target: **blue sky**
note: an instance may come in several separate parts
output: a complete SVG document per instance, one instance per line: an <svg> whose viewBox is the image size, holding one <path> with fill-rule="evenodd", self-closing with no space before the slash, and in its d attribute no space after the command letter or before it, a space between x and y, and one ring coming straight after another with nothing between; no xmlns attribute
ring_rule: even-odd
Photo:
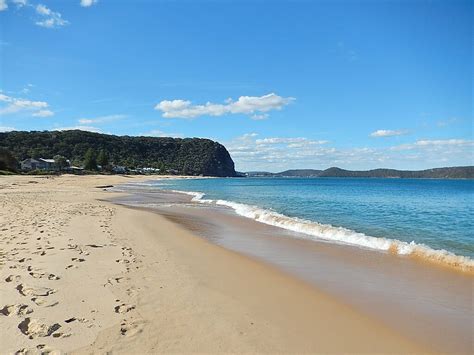
<svg viewBox="0 0 474 355"><path fill-rule="evenodd" d="M0 130L46 130L75 128L121 135L144 135L212 138L222 143L229 149L238 170L283 170L289 168L325 168L332 166L354 169L384 167L411 169L473 164L472 53L473 6L471 1L349 1L177 0L173 1L129 0L0 0Z"/></svg>

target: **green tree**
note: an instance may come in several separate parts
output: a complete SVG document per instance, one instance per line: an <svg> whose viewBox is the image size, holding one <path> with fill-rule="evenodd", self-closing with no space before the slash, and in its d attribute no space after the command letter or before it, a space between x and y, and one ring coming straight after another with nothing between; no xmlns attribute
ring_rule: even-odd
<svg viewBox="0 0 474 355"><path fill-rule="evenodd" d="M0 149L0 170L16 171L18 166L18 163L16 159L11 153L11 152L5 149L1 148Z"/></svg>
<svg viewBox="0 0 474 355"><path fill-rule="evenodd" d="M55 155L54 158L55 164L59 171L63 170L66 166L67 168L68 164L67 160L64 156L60 155Z"/></svg>
<svg viewBox="0 0 474 355"><path fill-rule="evenodd" d="M95 151L91 148L89 148L86 152L84 156L84 169L87 170L97 170L97 166L96 155Z"/></svg>
<svg viewBox="0 0 474 355"><path fill-rule="evenodd" d="M165 174L166 172L166 167L164 163L162 162L160 162L158 166L159 170L159 174Z"/></svg>
<svg viewBox="0 0 474 355"><path fill-rule="evenodd" d="M101 169L106 169L109 163L109 158L107 152L103 149L101 149L97 157L97 164L101 166L103 168Z"/></svg>

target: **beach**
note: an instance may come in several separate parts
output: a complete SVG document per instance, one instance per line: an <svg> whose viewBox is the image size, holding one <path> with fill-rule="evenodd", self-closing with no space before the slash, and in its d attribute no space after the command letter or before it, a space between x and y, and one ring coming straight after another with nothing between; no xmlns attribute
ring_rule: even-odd
<svg viewBox="0 0 474 355"><path fill-rule="evenodd" d="M106 191L105 186L143 180L148 177L98 176L70 176L52 177L11 176L0 179L1 213L0 217L1 243L1 353L53 351L80 353L120 352L124 353L217 352L250 353L284 352L339 353L343 352L412 353L431 352L430 348L412 341L378 321L306 283L266 264L211 243L159 214L113 204L105 200L124 195Z"/></svg>

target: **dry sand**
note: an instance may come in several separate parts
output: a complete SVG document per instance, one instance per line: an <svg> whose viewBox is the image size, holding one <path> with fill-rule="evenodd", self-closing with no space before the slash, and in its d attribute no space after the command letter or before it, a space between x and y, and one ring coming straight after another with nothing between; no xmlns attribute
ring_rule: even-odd
<svg viewBox="0 0 474 355"><path fill-rule="evenodd" d="M0 178L0 353L28 352L35 353L50 351L80 353L217 353L309 353L373 352L382 353L419 353L428 351L405 339L388 328L298 280L294 279L271 267L209 243L156 214L111 204L100 200L116 195L95 186L123 183L147 177L95 176L66 176L50 178L23 176L9 176Z"/></svg>

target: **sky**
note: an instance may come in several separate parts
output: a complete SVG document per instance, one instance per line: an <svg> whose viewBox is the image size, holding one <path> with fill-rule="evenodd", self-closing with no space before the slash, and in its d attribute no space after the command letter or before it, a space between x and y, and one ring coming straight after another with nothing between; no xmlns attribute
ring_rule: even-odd
<svg viewBox="0 0 474 355"><path fill-rule="evenodd" d="M274 172L299 168L323 169L334 166L350 169L392 168L413 170L446 166L474 165L473 114L473 3L469 1L411 1L202 0L0 0L0 131L80 129L118 135L146 136L199 137L215 139L227 147L239 171L265 170Z"/></svg>

